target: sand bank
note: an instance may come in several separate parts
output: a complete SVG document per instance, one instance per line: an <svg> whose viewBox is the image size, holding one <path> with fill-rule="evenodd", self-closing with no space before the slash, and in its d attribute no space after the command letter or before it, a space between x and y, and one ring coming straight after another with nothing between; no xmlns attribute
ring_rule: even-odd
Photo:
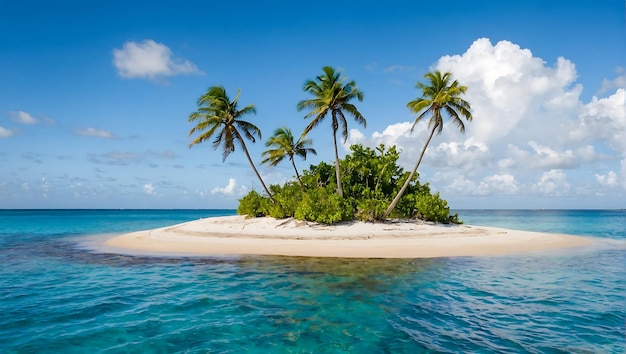
<svg viewBox="0 0 626 354"><path fill-rule="evenodd" d="M463 256L500 255L581 246L593 243L591 239L577 236L521 231L490 227L463 225L436 225L420 222L398 221L383 223L350 222L331 226L289 219L255 218L247 219L241 216L229 216L203 219L167 227L124 234L108 240L106 244L111 247L159 253L186 253L198 255L268 255L369 258L419 258Z"/></svg>

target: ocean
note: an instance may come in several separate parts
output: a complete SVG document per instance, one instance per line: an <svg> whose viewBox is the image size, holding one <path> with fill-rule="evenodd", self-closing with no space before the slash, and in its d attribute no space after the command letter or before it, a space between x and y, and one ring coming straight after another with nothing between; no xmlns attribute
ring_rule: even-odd
<svg viewBox="0 0 626 354"><path fill-rule="evenodd" d="M456 210L467 224L592 236L597 241L591 247L492 257L460 257L425 259L337 259L294 257L157 257L113 254L93 249L93 245L114 234L169 225L205 217L235 215L234 210L0 210L0 353L474 353L626 353L626 210Z"/></svg>

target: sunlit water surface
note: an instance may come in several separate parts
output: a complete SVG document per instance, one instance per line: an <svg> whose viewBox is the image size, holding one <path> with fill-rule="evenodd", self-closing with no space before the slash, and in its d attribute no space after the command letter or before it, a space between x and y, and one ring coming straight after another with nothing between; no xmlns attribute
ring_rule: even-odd
<svg viewBox="0 0 626 354"><path fill-rule="evenodd" d="M101 233L118 233L162 226L210 216L233 215L231 210L147 211L67 211L2 211L0 216L0 353L45 352L53 353L182 352L237 353L241 352L418 353L438 352L625 353L626 328L626 211L458 211L462 218L470 224L597 236L594 246L562 251L540 252L504 257L469 257L403 260L367 260L288 257L246 257L210 258L134 256L92 252L84 246L102 238Z"/></svg>

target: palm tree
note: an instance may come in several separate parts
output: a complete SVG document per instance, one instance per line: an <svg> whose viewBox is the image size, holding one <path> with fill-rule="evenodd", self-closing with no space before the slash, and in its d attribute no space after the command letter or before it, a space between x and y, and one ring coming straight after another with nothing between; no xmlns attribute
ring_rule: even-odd
<svg viewBox="0 0 626 354"><path fill-rule="evenodd" d="M294 142L294 137L292 131L287 128L278 128L275 131L273 136L269 138L265 145L268 147L275 147L262 153L263 156L267 156L262 162L262 164L268 163L272 166L275 166L279 163L286 157L288 157L292 164L299 184L302 185L301 179L295 164L294 156L301 156L305 161L308 153L317 154L316 150L308 147L312 144L312 140L301 137L297 142Z"/></svg>
<svg viewBox="0 0 626 354"><path fill-rule="evenodd" d="M326 66L321 69L325 72L314 80L307 80L302 89L315 97L311 99L300 101L297 106L298 111L306 109L312 110L306 114L305 119L313 117L313 119L305 129L302 135L304 136L321 123L329 112L332 118L331 124L332 126L335 157L335 166L338 194L343 198L343 191L340 176L339 160L337 142L337 132L341 127L341 132L345 142L348 136L347 123L344 112L351 116L359 123L366 127L366 120L362 115L350 101L356 99L361 102L363 98L363 93L359 91L354 81L344 82L346 78L340 78L340 73L330 66Z"/></svg>
<svg viewBox="0 0 626 354"><path fill-rule="evenodd" d="M407 104L408 108L415 113L420 113L416 118L410 132L412 132L418 122L422 121L425 116L430 112L429 126L431 130L430 134L422 150L418 160L415 166L402 187L384 214L383 219L387 218L388 216L395 207L413 178L429 144L435 132L438 134L442 133L443 124L442 110L445 111L451 120L459 129L461 133L465 133L465 126L460 116L464 117L468 122L472 120L471 108L469 103L459 97L466 92L468 86L461 86L455 79L451 84L452 76L451 72L447 72L442 75L440 71L428 72L424 77L429 81L429 85L420 82L415 86L422 91L422 97L416 99L411 101Z"/></svg>
<svg viewBox="0 0 626 354"><path fill-rule="evenodd" d="M248 139L254 143L257 137L261 140L261 132L259 128L250 122L240 119L246 114L256 114L256 107L252 104L238 110L239 88L237 95L232 102L227 95L225 88L221 86L212 86L197 100L198 110L189 115L188 122L198 122L189 132L189 137L198 131L199 135L188 145L191 147L215 136L212 142L214 150L222 147L223 161L234 151L237 143L242 148L253 170L270 199L275 201L256 168L247 149L244 138Z"/></svg>

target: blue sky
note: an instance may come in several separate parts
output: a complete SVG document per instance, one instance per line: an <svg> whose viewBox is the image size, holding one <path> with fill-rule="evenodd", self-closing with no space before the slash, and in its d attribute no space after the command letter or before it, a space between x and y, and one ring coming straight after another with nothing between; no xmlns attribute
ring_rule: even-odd
<svg viewBox="0 0 626 354"><path fill-rule="evenodd" d="M366 129L352 121L349 139L340 149L343 155L350 143L397 145L403 152L400 162L407 168L412 167L427 136L426 126L418 125L412 134L408 131L415 117L405 106L419 94L414 85L430 70L450 71L468 88L467 99L472 104L474 119L463 136L447 125L432 141L420 169L421 181L428 182L455 208L626 208L626 8L623 0L583 1L449 1L445 3L413 1L319 1L312 3L289 1L166 2L118 1L0 1L0 208L236 208L237 199L251 189L262 190L241 151L231 154L225 162L210 145L189 147L187 115L195 110L197 98L211 85L223 85L233 97L241 87L241 104L256 104L258 114L250 118L263 132L263 141L248 147L258 165L265 141L277 127L288 126L298 135L308 123L296 109L297 101L307 98L301 87L327 64L342 70L345 76L355 81L366 97L357 106L367 120ZM309 134L319 154L297 163L300 168L333 158L331 129L328 123ZM293 176L290 164L274 167L258 166L267 183L280 183Z"/></svg>

